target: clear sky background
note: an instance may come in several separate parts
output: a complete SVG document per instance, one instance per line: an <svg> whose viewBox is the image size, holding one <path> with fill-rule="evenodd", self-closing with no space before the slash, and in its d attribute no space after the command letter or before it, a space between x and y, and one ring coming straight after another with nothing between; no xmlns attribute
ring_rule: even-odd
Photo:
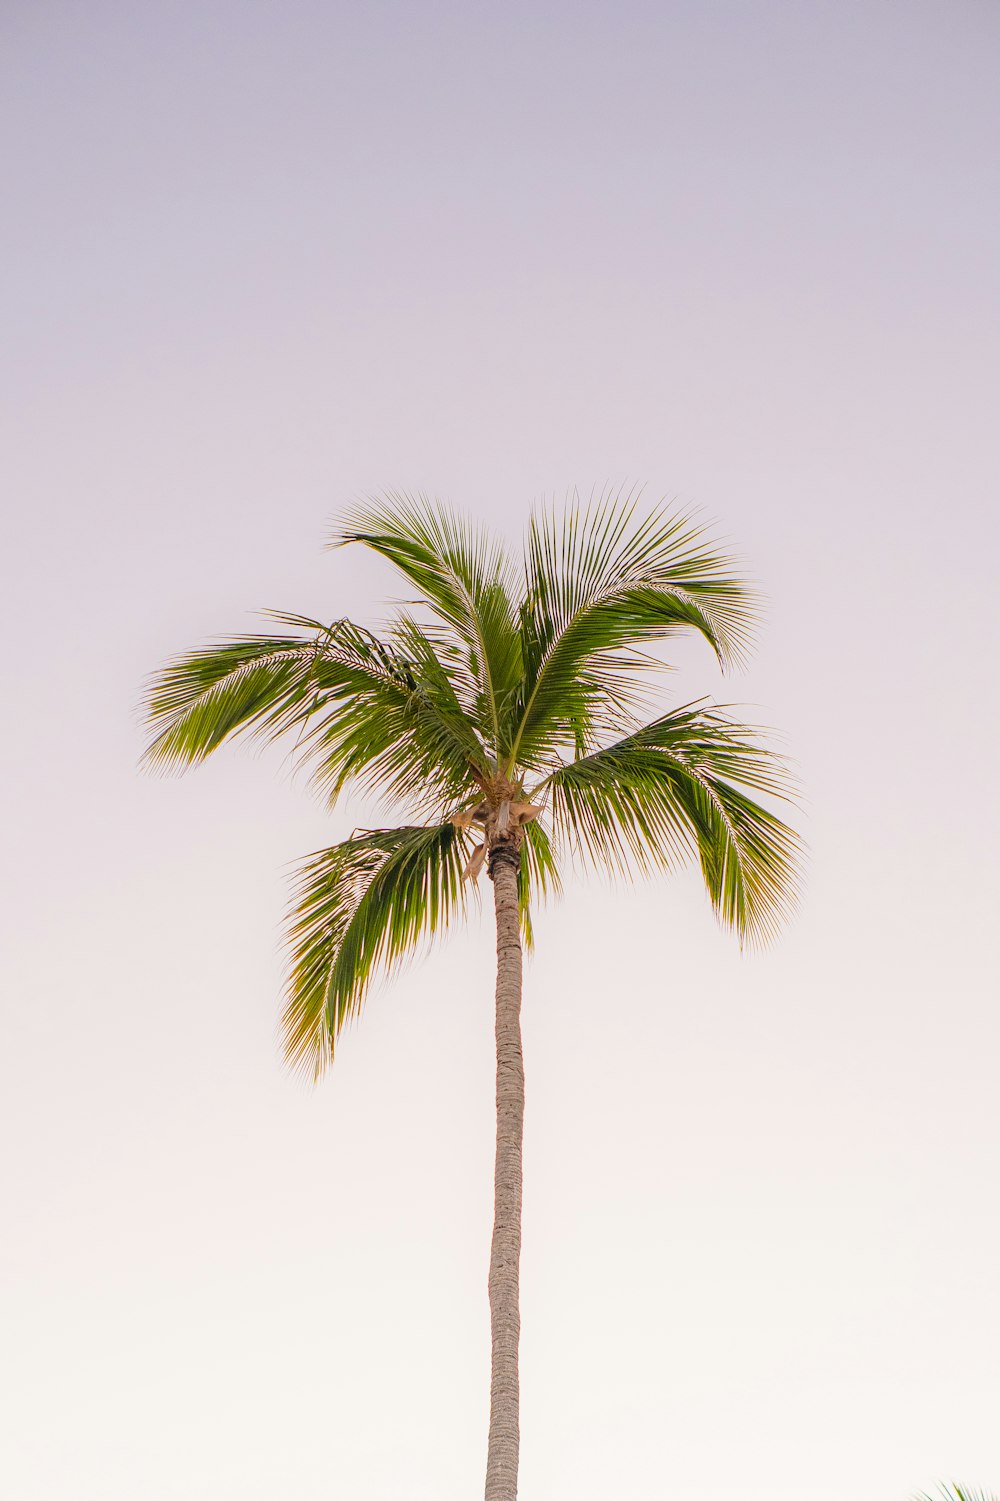
<svg viewBox="0 0 1000 1501"><path fill-rule="evenodd" d="M618 4L34 3L6 0L0 24L4 245L4 1004L0 1069L3 1308L0 1491L12 1501L456 1500L480 1494L485 1460L493 1105L490 911L374 997L318 1092L287 1076L277 1049L281 920L290 862L366 821L360 803L327 817L274 754L228 753L181 781L139 775L141 679L168 654L217 633L253 629L258 606L376 622L395 585L377 561L321 548L337 509L378 488L426 488L517 537L534 498L626 479L718 518L771 599L754 669L722 682L704 651L684 648L676 699L712 693L781 728L805 778L811 871L800 914L777 947L747 959L717 929L693 873L628 891L575 880L543 920L526 981L527 1144L523 1276L523 1501L737 1495L774 1501L901 1501L942 1475L1000 1488L1000 1162L996 751L1000 12L984 2Z"/></svg>

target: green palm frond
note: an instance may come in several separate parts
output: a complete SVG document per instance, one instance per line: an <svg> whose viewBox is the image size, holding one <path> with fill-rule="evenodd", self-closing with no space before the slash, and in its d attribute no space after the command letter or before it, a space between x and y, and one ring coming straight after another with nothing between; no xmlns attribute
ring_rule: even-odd
<svg viewBox="0 0 1000 1501"><path fill-rule="evenodd" d="M954 1483L950 1485L941 1483L937 1499L924 1492L914 1501L1000 1501L1000 1497L993 1493L988 1493L983 1490L976 1490Z"/></svg>
<svg viewBox="0 0 1000 1501"><path fill-rule="evenodd" d="M451 682L428 639L413 622L402 619L385 642L360 640L358 652L342 660L350 670L345 691L325 698L301 744L300 755L312 765L314 783L333 803L352 779L374 792L429 816L439 816L471 787L480 787L489 770L490 757L460 705Z"/></svg>
<svg viewBox="0 0 1000 1501"><path fill-rule="evenodd" d="M560 517L551 512L533 516L527 540L525 602L522 609L523 701L514 743L518 760L535 766L548 741L591 743L600 730L594 710L610 703L616 713L631 708L640 659L635 649L689 629L703 635L724 665L739 662L749 646L756 613L754 597L734 573L735 563L690 516L658 510L640 519L635 492L603 495L586 506L569 505Z"/></svg>
<svg viewBox="0 0 1000 1501"><path fill-rule="evenodd" d="M211 644L174 658L149 681L144 698L146 717L154 736L145 753L146 765L164 768L197 764L229 736L239 732L261 736L277 736L299 721L316 697L314 669L320 646L316 638L250 635Z"/></svg>
<svg viewBox="0 0 1000 1501"><path fill-rule="evenodd" d="M174 659L151 681L146 700L147 715L155 735L145 755L151 765L185 765L200 761L232 734L273 740L296 728L298 758L312 765L314 780L334 801L350 779L360 779L370 790L412 800L416 809L440 811L484 775L490 759L458 702L447 674L416 627L396 631L397 642L384 642L345 619L326 626L302 616L275 614L274 618L312 634L293 637L250 636L211 645Z"/></svg>
<svg viewBox="0 0 1000 1501"><path fill-rule="evenodd" d="M770 937L794 900L801 849L796 834L777 815L749 794L755 792L786 799L792 783L781 759L760 746L756 732L729 719L718 710L693 705L662 718L611 746L555 771L543 785L551 791L553 824L558 843L575 849L593 863L624 873L673 867L697 851L707 889L720 920L744 938L757 943Z"/></svg>
<svg viewBox="0 0 1000 1501"><path fill-rule="evenodd" d="M358 507L338 529L332 545L359 541L393 563L419 591L422 599L449 628L461 650L453 655L472 691L466 706L498 757L509 741L510 716L521 674L521 640L518 621L516 573L503 547L486 532L425 497L391 494Z"/></svg>
<svg viewBox="0 0 1000 1501"><path fill-rule="evenodd" d="M423 939L440 931L463 901L461 838L451 823L428 828L418 826L369 831L310 857L300 869L289 914L288 937L290 964L283 1024L286 1057L293 1066L318 1077L332 1058L336 1039L345 1022L358 1013L376 970L389 971Z"/></svg>
<svg viewBox="0 0 1000 1501"><path fill-rule="evenodd" d="M557 895L562 888L557 865L549 837L540 821L536 820L524 825L522 853L518 882L522 932L526 948L534 948L532 910L537 900L543 901L550 895Z"/></svg>

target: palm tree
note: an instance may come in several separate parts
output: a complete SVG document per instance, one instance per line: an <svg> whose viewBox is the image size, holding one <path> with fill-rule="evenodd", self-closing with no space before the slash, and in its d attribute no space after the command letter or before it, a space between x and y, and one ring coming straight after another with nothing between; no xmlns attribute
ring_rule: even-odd
<svg viewBox="0 0 1000 1501"><path fill-rule="evenodd" d="M523 945L531 946L535 899L558 889L560 864L568 855L618 873L671 869L694 854L720 920L746 940L764 940L773 932L794 890L798 843L791 829L755 797L787 795L785 768L750 729L703 700L648 719L647 691L663 665L647 648L687 630L701 634L725 666L741 661L749 642L755 604L730 562L689 517L639 513L635 496L610 495L532 517L520 568L498 541L440 506L396 494L367 504L348 517L331 544L361 543L394 564L415 596L379 636L342 618L329 624L286 613L271 616L283 633L235 637L174 658L148 688L149 764L173 768L198 763L233 734L267 740L288 736L330 804L351 784L408 811L406 825L362 831L306 860L299 873L289 920L290 967L283 1021L287 1059L318 1078L332 1058L340 1030L358 1011L373 975L449 924L484 865L493 884L497 938L495 1215L489 1273L492 1355L486 1501L516 1498L519 1441L518 1355L524 1086L520 1023Z"/></svg>

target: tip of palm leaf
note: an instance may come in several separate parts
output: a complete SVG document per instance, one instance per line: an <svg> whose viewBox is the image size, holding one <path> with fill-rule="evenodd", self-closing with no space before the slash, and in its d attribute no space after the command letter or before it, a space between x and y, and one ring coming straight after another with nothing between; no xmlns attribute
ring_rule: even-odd
<svg viewBox="0 0 1000 1501"><path fill-rule="evenodd" d="M163 777L178 776L199 765L207 759L207 752L182 749L162 744L163 737L158 737L142 750L138 760L138 767L142 772Z"/></svg>

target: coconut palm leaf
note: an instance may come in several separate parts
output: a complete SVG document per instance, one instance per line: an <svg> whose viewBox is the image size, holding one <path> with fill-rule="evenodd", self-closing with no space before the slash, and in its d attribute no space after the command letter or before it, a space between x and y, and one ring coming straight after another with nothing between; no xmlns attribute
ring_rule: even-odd
<svg viewBox="0 0 1000 1501"><path fill-rule="evenodd" d="M725 665L740 660L749 643L755 616L754 595L734 573L734 561L689 514L655 510L640 516L637 493L606 492L583 507L577 502L557 514L554 510L535 513L530 522L526 555L527 597L535 602L538 647L546 653L570 631L585 650L590 629L596 632L598 650L637 640L658 640L687 628L701 632Z"/></svg>
<svg viewBox="0 0 1000 1501"><path fill-rule="evenodd" d="M516 604L516 573L502 546L483 529L475 528L446 508L420 497L392 494L355 509L335 535L333 546L358 541L391 561L418 590L424 603L448 626L463 650L452 654L454 663L462 662L461 677L472 689L471 711L487 732L496 757L507 738L504 733L521 672L521 645Z"/></svg>
<svg viewBox="0 0 1000 1501"><path fill-rule="evenodd" d="M429 828L419 826L369 831L310 857L299 870L289 917L290 966L283 1023L286 1057L296 1067L319 1076L333 1056L336 1038L345 1023L358 1013L376 970L389 971L423 939L443 929L463 901L461 837L451 823Z"/></svg>
<svg viewBox="0 0 1000 1501"><path fill-rule="evenodd" d="M162 768L192 765L202 761L229 736L241 732L253 735L278 735L293 725L316 695L314 667L319 648L315 639L258 635L217 642L174 658L150 680L144 699L147 720L155 734L143 757L148 765Z"/></svg>
<svg viewBox="0 0 1000 1501"><path fill-rule="evenodd" d="M696 850L711 900L721 921L747 940L760 942L771 936L793 900L801 851L796 834L777 815L748 794L755 791L787 799L792 787L783 761L760 745L757 732L728 718L718 710L691 706L659 719L633 735L555 771L542 786L551 792L554 829L559 843L575 849L593 863L623 873L673 867Z"/></svg>
<svg viewBox="0 0 1000 1501"><path fill-rule="evenodd" d="M469 717L463 712L446 669L441 664L428 637L413 622L404 618L390 631L376 659L353 664L346 691L330 694L320 703L299 751L311 767L314 782L333 804L352 779L393 804L403 804L428 817L439 817L473 784L481 787L492 762Z"/></svg>
<svg viewBox="0 0 1000 1501"><path fill-rule="evenodd" d="M1000 1501L996 1494L968 1488L956 1483L949 1485L942 1483L939 1490L938 1497L934 1498L925 1493L921 1493L914 1501Z"/></svg>
<svg viewBox="0 0 1000 1501"><path fill-rule="evenodd" d="M541 741L554 735L562 742L570 730L589 729L595 706L608 703L630 707L636 670L642 662L633 649L691 629L705 637L725 666L739 661L748 649L755 617L754 596L734 574L734 563L689 516L656 511L640 519L636 493L618 493L566 508L562 515L538 513L531 519L526 550L526 593L522 615L523 701L514 741L514 758L534 765Z"/></svg>
<svg viewBox="0 0 1000 1501"><path fill-rule="evenodd" d="M557 864L549 837L541 822L537 820L524 825L523 834L523 854L518 874L518 889L523 937L527 948L534 948L532 907L547 897L560 893L561 885Z"/></svg>
<svg viewBox="0 0 1000 1501"><path fill-rule="evenodd" d="M350 779L359 778L369 790L410 798L421 811L450 804L465 789L470 776L483 776L490 759L467 716L461 710L447 674L418 630L398 629L396 642L384 642L345 619L326 626L305 617L281 614L275 618L312 633L293 637L248 636L213 644L175 658L151 680L146 697L147 716L156 734L145 755L150 764L167 767L196 764L233 734L273 740L294 729L298 731L297 755L311 765L315 782L333 802Z"/></svg>

